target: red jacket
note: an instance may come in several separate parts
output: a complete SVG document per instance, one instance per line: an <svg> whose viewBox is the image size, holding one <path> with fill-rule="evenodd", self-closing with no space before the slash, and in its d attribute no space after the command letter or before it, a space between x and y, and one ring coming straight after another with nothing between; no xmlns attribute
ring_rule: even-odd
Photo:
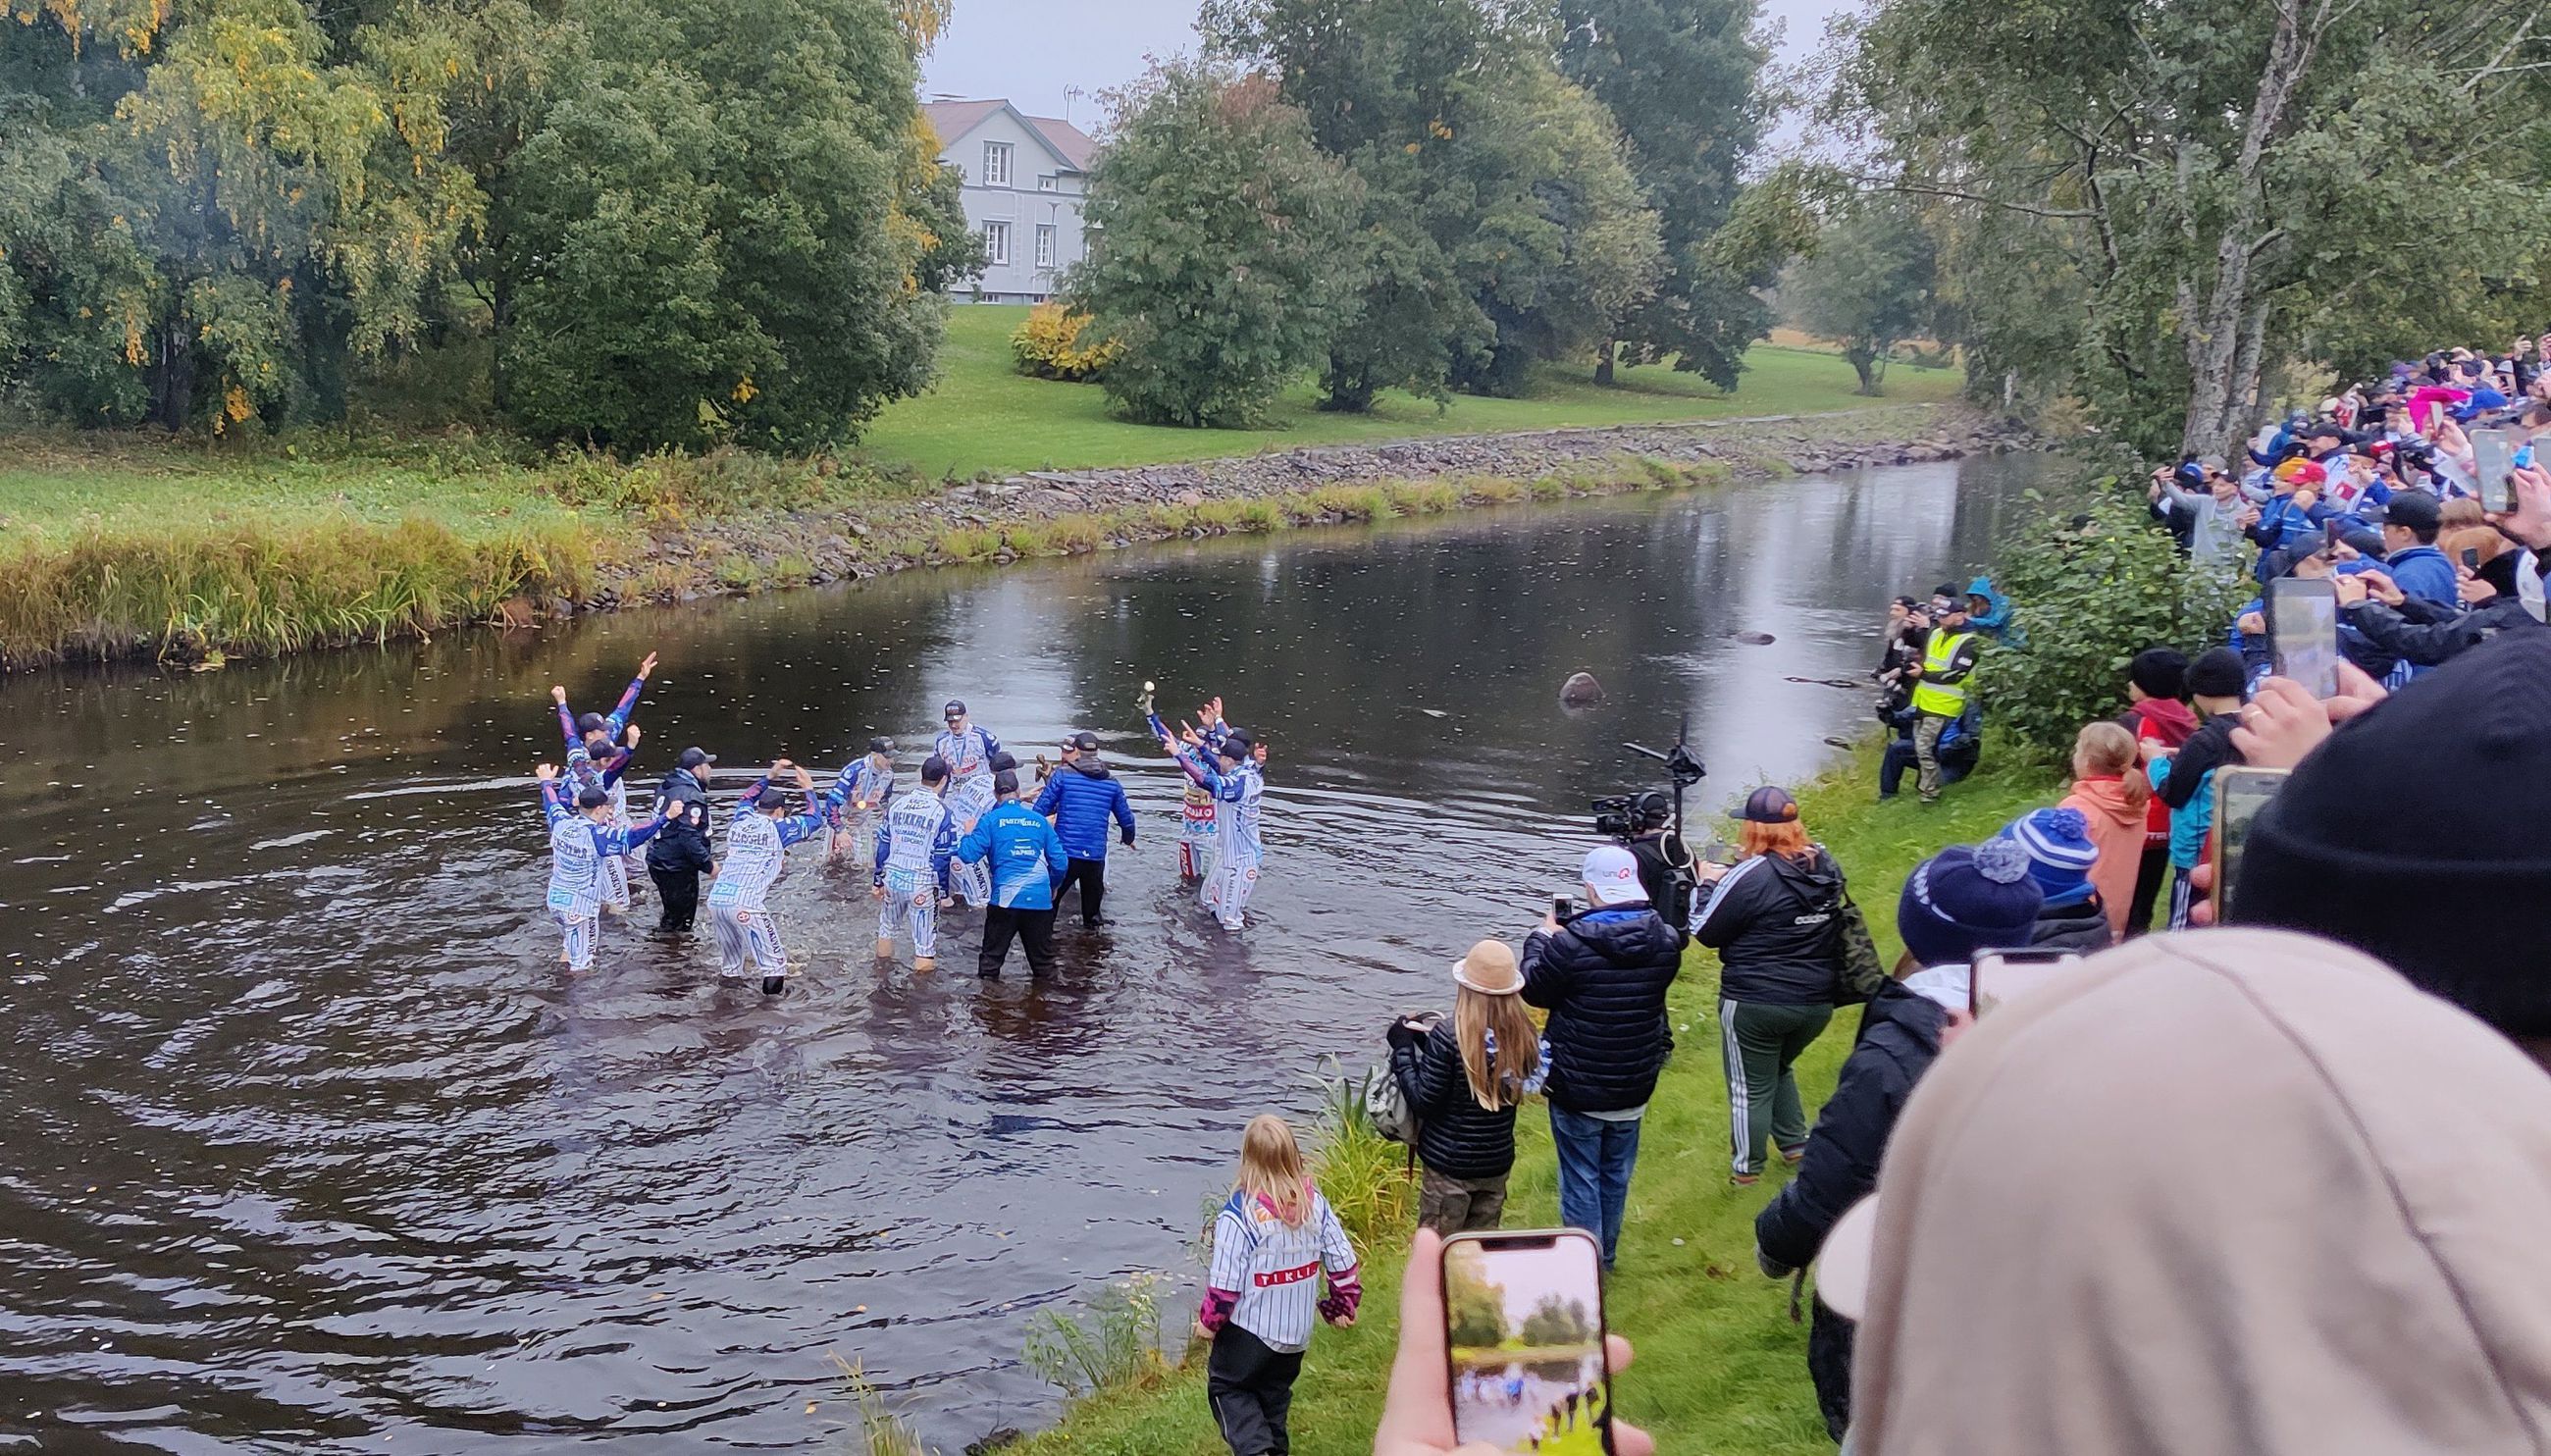
<svg viewBox="0 0 2551 1456"><path fill-rule="evenodd" d="M2189 705L2178 699L2148 698L2132 704L2119 721L2140 740L2152 739L2174 750L2184 745L2196 730L2197 720ZM2172 810L2155 794L2147 812L2146 847L2166 846L2169 840Z"/></svg>

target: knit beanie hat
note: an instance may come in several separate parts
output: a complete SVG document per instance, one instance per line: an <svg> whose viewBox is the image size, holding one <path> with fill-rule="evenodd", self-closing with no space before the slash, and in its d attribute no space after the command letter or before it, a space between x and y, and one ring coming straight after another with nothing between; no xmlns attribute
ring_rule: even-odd
<svg viewBox="0 0 2551 1456"><path fill-rule="evenodd" d="M2028 876L2043 892L2045 908L2073 905L2089 898L2094 889L2088 877L2096 860L2097 850L2089 837L2087 817L2078 810L2067 808L2041 808L2012 821L1995 837L2015 843L2029 856Z"/></svg>
<svg viewBox="0 0 2551 1456"><path fill-rule="evenodd" d="M2551 632L2501 632L2409 684L2376 709L2351 720L2302 762L2255 819L2243 849L2227 918L2230 923L2296 929L2347 943L2383 960L2423 988L2515 1037L2551 1037L2551 846L2541 833L2551 814ZM2385 815L2381 834L2368 837L2365 814L2368 785L2379 785L2381 801L2409 809Z"/></svg>
<svg viewBox="0 0 2551 1456"><path fill-rule="evenodd" d="M2012 840L1994 839L1978 846L1952 846L1917 867L1898 896L1897 929L1907 951L1924 967L1968 964L1981 950L2027 947L2043 902L2043 894L2029 877L2029 857Z"/></svg>
<svg viewBox="0 0 2551 1456"><path fill-rule="evenodd" d="M2166 646L2144 650L2132 659L2128 674L2130 681L2150 698L2179 698L2185 695L2189 661L2184 654Z"/></svg>
<svg viewBox="0 0 2551 1456"><path fill-rule="evenodd" d="M2193 696L2237 697L2242 695L2247 674L2240 654L2228 647L2216 647L2202 654L2190 665L2187 676L2187 688Z"/></svg>

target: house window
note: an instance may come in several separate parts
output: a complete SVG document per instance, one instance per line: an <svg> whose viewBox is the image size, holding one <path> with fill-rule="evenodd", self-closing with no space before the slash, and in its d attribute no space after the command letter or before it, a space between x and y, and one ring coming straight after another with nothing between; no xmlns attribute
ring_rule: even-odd
<svg viewBox="0 0 2551 1456"><path fill-rule="evenodd" d="M1058 178L1052 174L1041 174L1038 180L1038 190L1042 192L1054 192L1058 190Z"/></svg>
<svg viewBox="0 0 2551 1456"><path fill-rule="evenodd" d="M1035 237L1035 265L1040 268L1051 268L1055 266L1056 255L1057 228L1053 225L1037 225Z"/></svg>
<svg viewBox="0 0 2551 1456"><path fill-rule="evenodd" d="M1010 143L986 142L983 146L983 186L1004 187L1011 185L1013 147Z"/></svg>
<svg viewBox="0 0 2551 1456"><path fill-rule="evenodd" d="M1009 261L1010 223L1002 221L990 221L983 224L983 237L987 265L1006 265Z"/></svg>

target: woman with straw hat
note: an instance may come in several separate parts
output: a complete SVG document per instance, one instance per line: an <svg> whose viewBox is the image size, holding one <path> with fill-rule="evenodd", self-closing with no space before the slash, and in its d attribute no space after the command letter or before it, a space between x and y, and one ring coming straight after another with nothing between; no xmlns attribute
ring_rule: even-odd
<svg viewBox="0 0 2551 1456"><path fill-rule="evenodd" d="M1419 1127L1414 1149L1422 1168L1419 1216L1421 1224L1442 1234L1498 1227L1514 1153L1515 1113L1525 1094L1539 1086L1542 1059L1539 1036L1520 998L1523 981L1513 949L1494 939L1480 941L1451 969L1457 989L1451 1018L1402 1018L1389 1029L1391 1072Z"/></svg>

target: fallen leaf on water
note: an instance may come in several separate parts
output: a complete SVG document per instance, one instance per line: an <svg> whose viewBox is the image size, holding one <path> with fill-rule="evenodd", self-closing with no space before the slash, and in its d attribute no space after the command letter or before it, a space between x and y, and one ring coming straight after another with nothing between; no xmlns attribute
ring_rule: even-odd
<svg viewBox="0 0 2551 1456"><path fill-rule="evenodd" d="M863 1304L855 1306L852 1312L855 1314L867 1312L867 1305Z"/></svg>
<svg viewBox="0 0 2551 1456"><path fill-rule="evenodd" d="M818 1407L818 1403L810 1400L805 1406L805 1413L810 1414L815 1413Z"/></svg>

